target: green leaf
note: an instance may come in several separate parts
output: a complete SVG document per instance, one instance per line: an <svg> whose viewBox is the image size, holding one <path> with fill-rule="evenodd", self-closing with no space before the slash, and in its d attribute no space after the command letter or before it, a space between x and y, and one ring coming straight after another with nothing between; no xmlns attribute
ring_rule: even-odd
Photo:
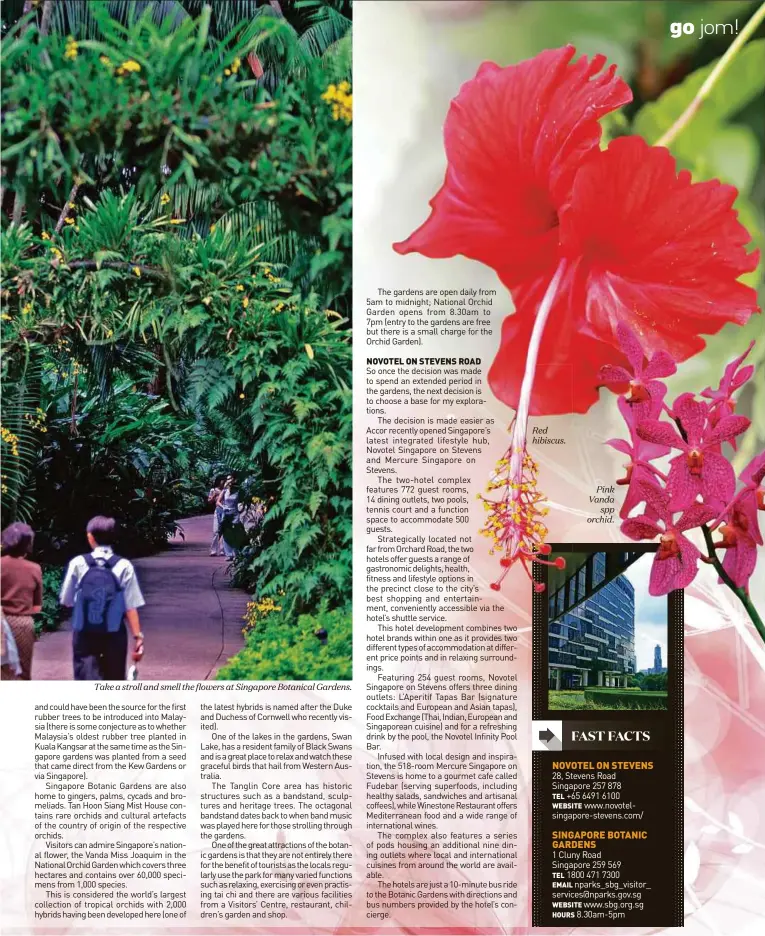
<svg viewBox="0 0 765 936"><path fill-rule="evenodd" d="M685 151L691 150L696 143L715 132L716 126L740 111L765 89L765 38L751 42L739 52L712 90L711 94L702 104L699 111L676 138L672 145L673 151L680 150L685 143ZM671 87L655 101L644 105L637 114L632 127L634 133L642 135L652 145L673 125L693 99L717 63L716 61L690 74L681 84Z"/></svg>

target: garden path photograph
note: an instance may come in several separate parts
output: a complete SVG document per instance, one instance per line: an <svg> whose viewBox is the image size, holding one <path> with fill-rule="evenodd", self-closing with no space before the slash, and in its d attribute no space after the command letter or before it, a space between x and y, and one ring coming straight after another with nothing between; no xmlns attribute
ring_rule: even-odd
<svg viewBox="0 0 765 936"><path fill-rule="evenodd" d="M292 680L351 678L351 3L160 0L89 2L10 0L2 9L2 531L3 679L169 679Z"/></svg>

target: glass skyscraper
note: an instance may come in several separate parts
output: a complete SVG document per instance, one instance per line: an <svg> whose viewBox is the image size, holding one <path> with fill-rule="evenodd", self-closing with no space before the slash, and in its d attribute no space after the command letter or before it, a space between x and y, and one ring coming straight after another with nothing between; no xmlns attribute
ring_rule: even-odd
<svg viewBox="0 0 765 936"><path fill-rule="evenodd" d="M626 686L628 675L636 673L635 640L635 611L634 588L623 574L607 580L607 558L605 553L592 553L548 599L548 651L549 685L550 689L575 689L590 686ZM632 560L632 554L624 554L622 569Z"/></svg>

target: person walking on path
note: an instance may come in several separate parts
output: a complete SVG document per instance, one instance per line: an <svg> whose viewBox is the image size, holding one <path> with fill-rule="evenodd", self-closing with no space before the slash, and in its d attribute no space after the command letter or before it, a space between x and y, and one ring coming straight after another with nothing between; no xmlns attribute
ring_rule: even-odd
<svg viewBox="0 0 765 936"><path fill-rule="evenodd" d="M15 644L18 658L16 666L2 665L2 679L31 680L32 661L35 638L34 615L40 612L42 605L42 571L40 566L28 558L32 552L34 541L34 530L24 523L13 523L4 530L1 537L2 551L0 558L0 603L3 617L9 627L11 637ZM3 637L3 659L6 658L6 633Z"/></svg>
<svg viewBox="0 0 765 936"><path fill-rule="evenodd" d="M74 680L125 680L129 628L133 641L132 659L137 662L143 657L145 636L141 633L138 609L145 604L133 565L127 560L114 554L113 545L116 539L117 525L113 518L96 516L87 524L87 539L92 551L87 555L76 556L69 564L60 593L60 604L74 609L72 619L72 645Z"/></svg>
<svg viewBox="0 0 765 936"><path fill-rule="evenodd" d="M225 523L233 525L239 522L239 516L240 500L238 484L234 475L229 475L217 502L222 511L222 517L221 524ZM229 544L224 535L222 535L225 558L234 559L239 551Z"/></svg>
<svg viewBox="0 0 765 936"><path fill-rule="evenodd" d="M215 479L213 488L208 492L208 504L214 505L213 526L213 537L210 547L210 556L223 556L223 549L222 538L220 532L220 524L223 518L223 509L218 506L218 501L224 489L225 483L225 479L223 475Z"/></svg>

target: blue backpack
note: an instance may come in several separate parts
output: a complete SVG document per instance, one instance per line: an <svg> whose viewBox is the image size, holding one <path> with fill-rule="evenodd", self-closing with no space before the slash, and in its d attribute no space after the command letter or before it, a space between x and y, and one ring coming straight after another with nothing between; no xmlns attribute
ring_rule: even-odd
<svg viewBox="0 0 765 936"><path fill-rule="evenodd" d="M113 555L105 560L97 560L91 555L82 556L89 568L78 584L75 591L72 627L74 631L89 631L114 633L120 629L125 612L124 592L113 570L114 566L120 561L120 557Z"/></svg>

